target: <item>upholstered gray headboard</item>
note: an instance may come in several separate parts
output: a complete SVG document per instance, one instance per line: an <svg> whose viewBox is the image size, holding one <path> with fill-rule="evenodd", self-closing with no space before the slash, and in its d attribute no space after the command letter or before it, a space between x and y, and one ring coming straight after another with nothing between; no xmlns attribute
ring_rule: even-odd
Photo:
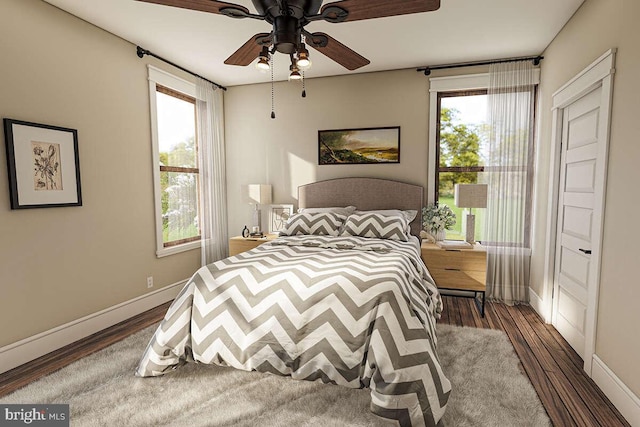
<svg viewBox="0 0 640 427"><path fill-rule="evenodd" d="M354 205L360 210L375 210L386 209L417 210L418 214L411 224L411 234L418 236L421 228L421 209L423 205L424 190L422 186L390 180L374 178L341 178L316 182L298 187L298 202L300 208L344 206Z"/></svg>

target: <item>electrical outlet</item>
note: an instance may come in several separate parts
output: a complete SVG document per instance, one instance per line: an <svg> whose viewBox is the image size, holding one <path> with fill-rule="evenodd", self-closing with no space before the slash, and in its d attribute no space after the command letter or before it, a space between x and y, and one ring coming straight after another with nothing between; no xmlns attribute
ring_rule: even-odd
<svg viewBox="0 0 640 427"><path fill-rule="evenodd" d="M147 288L152 288L153 286L153 278L154 277L150 276L148 277L147 278Z"/></svg>

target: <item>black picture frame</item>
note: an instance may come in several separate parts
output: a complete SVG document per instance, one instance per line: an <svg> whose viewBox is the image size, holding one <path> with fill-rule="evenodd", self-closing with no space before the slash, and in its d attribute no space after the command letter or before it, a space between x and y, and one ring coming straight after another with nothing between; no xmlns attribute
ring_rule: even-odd
<svg viewBox="0 0 640 427"><path fill-rule="evenodd" d="M393 126L389 127L357 128L350 129L318 130L318 165L361 164L389 164L400 163L400 126Z"/></svg>
<svg viewBox="0 0 640 427"><path fill-rule="evenodd" d="M68 128L4 118L3 122L4 128L11 209L21 209L82 206L77 130Z"/></svg>

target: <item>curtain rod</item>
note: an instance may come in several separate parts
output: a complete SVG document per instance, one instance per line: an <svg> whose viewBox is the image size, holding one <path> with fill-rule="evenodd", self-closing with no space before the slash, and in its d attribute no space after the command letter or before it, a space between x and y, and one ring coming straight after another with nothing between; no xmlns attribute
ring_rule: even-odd
<svg viewBox="0 0 640 427"><path fill-rule="evenodd" d="M537 66L544 57L539 55L539 56L506 59L483 61L472 62L451 64L445 65L427 66L419 68L415 71L424 72L425 76L430 75L431 71L434 70L444 69L457 68L472 66L488 65L492 64L522 61L526 61L530 60L533 61L533 65Z"/></svg>
<svg viewBox="0 0 640 427"><path fill-rule="evenodd" d="M192 75L200 78L212 84L218 88L226 91L227 88L210 80L183 67L176 64L145 49L137 45L137 55L139 58L143 58L145 54L156 58L179 69Z"/></svg>

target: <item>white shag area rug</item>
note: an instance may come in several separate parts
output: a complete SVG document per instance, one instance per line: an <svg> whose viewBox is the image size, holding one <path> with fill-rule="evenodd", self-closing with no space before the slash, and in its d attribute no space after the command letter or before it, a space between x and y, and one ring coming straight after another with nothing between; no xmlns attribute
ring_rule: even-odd
<svg viewBox="0 0 640 427"><path fill-rule="evenodd" d="M385 426L394 424L369 413L370 398L368 389L356 390L314 382L297 381L272 375L190 363L160 378L137 378L132 374L154 330L155 326L139 332L112 346L76 362L13 393L0 399L0 403L70 403L71 426L240 426L244 427L337 426ZM550 420L526 375L521 372L518 359L508 338L500 331L443 325L438 325L438 353L445 373L451 381L453 388L443 421L445 426L520 426L550 426Z"/></svg>

